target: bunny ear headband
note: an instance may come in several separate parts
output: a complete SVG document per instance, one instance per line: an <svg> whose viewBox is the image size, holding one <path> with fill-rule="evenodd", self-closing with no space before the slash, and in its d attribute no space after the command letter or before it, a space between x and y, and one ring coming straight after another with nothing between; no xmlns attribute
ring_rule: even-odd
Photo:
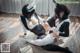
<svg viewBox="0 0 80 53"><path fill-rule="evenodd" d="M30 4L29 4L27 8L28 12L30 12L34 10L35 8L36 10L36 6L39 1L40 3L40 0L32 0L34 1Z"/></svg>

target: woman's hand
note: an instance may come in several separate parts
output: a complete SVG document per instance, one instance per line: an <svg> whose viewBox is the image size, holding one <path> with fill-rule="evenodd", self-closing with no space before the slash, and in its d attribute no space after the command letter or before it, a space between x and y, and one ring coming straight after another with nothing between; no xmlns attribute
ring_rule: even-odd
<svg viewBox="0 0 80 53"><path fill-rule="evenodd" d="M57 38L59 38L59 32L57 32L53 31L53 36Z"/></svg>
<svg viewBox="0 0 80 53"><path fill-rule="evenodd" d="M46 31L46 32L49 31L50 27L48 24L49 23L45 23L43 24L42 24L44 28Z"/></svg>

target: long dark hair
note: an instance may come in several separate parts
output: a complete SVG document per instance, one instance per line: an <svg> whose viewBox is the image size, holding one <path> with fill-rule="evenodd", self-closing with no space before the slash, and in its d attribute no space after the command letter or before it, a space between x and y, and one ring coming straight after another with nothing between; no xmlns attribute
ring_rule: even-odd
<svg viewBox="0 0 80 53"><path fill-rule="evenodd" d="M27 8L29 4L27 4L23 6L22 9L22 13L26 18L27 17L27 19L31 18L29 17L26 16L30 15L30 16L36 11L34 10L33 10L30 12L29 13Z"/></svg>
<svg viewBox="0 0 80 53"><path fill-rule="evenodd" d="M70 12L68 8L66 8L68 7L62 4L56 4L55 13L58 17L60 20L61 21L67 19L69 14L70 14ZM64 14L61 19L60 16L60 12L64 12Z"/></svg>

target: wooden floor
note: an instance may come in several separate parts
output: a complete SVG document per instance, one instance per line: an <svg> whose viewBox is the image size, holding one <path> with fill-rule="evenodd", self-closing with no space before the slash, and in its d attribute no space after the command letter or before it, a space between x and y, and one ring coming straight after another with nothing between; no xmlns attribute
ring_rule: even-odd
<svg viewBox="0 0 80 53"><path fill-rule="evenodd" d="M27 45L25 41L21 38L19 38L19 35L23 35L23 30L21 24L19 20L19 15L11 14L4 14L0 15L0 43L5 43L3 42L8 43L6 42L11 43L11 53L17 53L21 50L19 49Z"/></svg>
<svg viewBox="0 0 80 53"><path fill-rule="evenodd" d="M5 42L6 43L7 42L11 43L11 47L9 48L11 48L11 52L9 53L32 53L32 51L31 47L24 39L19 37L19 35L23 35L23 31L24 31L20 22L19 15L13 14L1 14L0 17L0 43L4 43ZM80 24L79 23L75 24L74 25L74 21L73 24L71 26L71 32L70 36L71 34L70 38L65 45L66 46L68 46L70 50L74 52L75 53L80 53ZM73 28L73 26L74 26L74 27Z"/></svg>

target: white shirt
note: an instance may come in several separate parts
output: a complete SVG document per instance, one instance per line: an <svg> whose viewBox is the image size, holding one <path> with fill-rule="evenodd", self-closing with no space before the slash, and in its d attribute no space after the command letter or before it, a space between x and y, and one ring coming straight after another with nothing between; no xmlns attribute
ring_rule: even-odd
<svg viewBox="0 0 80 53"><path fill-rule="evenodd" d="M40 24L42 24L43 23L43 19L40 16L38 16L38 19L37 19L33 13L32 17L31 17L31 21L28 20L26 19L28 28L33 29L36 25L38 25L39 23L38 21L40 21ZM38 20L39 19L39 20Z"/></svg>
<svg viewBox="0 0 80 53"><path fill-rule="evenodd" d="M38 22L37 18L35 18L34 14L31 18L31 21L30 21L26 19L28 28L33 29L37 24L38 26Z"/></svg>

